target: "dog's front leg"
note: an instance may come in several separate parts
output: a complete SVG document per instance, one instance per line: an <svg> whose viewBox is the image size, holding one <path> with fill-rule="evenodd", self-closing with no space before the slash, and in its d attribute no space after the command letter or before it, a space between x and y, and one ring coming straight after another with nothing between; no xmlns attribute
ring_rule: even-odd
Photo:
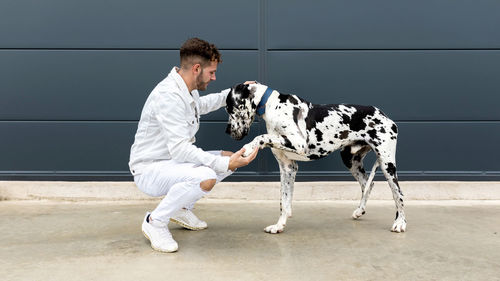
<svg viewBox="0 0 500 281"><path fill-rule="evenodd" d="M275 148L283 150L300 154L304 154L306 145L305 142L302 142L290 135L290 139L285 136L267 134L263 134L256 137L248 144L244 145L245 151L243 155L245 157L251 154L256 147L262 148L267 147Z"/></svg>
<svg viewBox="0 0 500 281"><path fill-rule="evenodd" d="M277 160L279 164L280 169L281 187L280 216L277 223L269 226L264 229L265 232L274 234L283 232L288 217L291 217L292 213L292 202L294 187L295 178L298 168L298 166L296 162L287 158L280 149L272 149L272 151Z"/></svg>

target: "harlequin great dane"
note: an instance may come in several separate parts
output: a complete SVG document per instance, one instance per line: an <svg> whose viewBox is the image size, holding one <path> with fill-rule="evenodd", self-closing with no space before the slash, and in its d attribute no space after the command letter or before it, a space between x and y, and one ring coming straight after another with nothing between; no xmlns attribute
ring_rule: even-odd
<svg viewBox="0 0 500 281"><path fill-rule="evenodd" d="M259 83L247 85L239 84L230 89L226 101L226 109L229 115L229 119L226 131L233 139L240 140L246 136L256 115L260 115L266 124L267 134L260 135L244 146L246 156L256 148L270 147L279 164L281 181L281 214L276 224L265 227L267 233L279 233L283 231L288 217L292 215L291 203L293 194L295 177L298 169L297 161L308 161L323 158L339 148L343 162L361 186L362 196L359 206L353 213L353 218L357 219L365 213L366 203L374 183L373 178L379 165L390 186L396 206L396 218L391 230L395 232L405 232L406 223L402 193L398 183L395 158L398 129L395 123L376 107L345 104L338 104L321 105L313 104L295 95L286 95ZM373 149L377 158L368 177L363 168L363 159Z"/></svg>

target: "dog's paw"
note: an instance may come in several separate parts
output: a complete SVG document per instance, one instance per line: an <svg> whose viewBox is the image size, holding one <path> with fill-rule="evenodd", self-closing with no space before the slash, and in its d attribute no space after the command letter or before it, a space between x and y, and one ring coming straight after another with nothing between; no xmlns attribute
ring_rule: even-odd
<svg viewBox="0 0 500 281"><path fill-rule="evenodd" d="M242 156L245 157L249 156L254 150L255 149L255 145L253 143L249 143L245 145L242 147L246 150L245 151Z"/></svg>
<svg viewBox="0 0 500 281"><path fill-rule="evenodd" d="M405 219L403 218L398 218L394 223L391 229L392 232L398 232L396 233L405 232L406 230L406 226L407 224Z"/></svg>
<svg viewBox="0 0 500 281"><path fill-rule="evenodd" d="M361 217L361 216L365 214L365 211L363 209L359 208L357 208L353 213L352 215L353 219L357 219Z"/></svg>
<svg viewBox="0 0 500 281"><path fill-rule="evenodd" d="M275 234L283 232L284 228L284 225L278 224L274 224L276 225L271 225L265 228L264 231L268 233Z"/></svg>

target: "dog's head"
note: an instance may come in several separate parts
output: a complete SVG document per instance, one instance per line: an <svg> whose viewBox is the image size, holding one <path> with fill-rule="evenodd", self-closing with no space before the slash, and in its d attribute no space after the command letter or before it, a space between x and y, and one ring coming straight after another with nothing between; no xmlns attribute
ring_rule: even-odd
<svg viewBox="0 0 500 281"><path fill-rule="evenodd" d="M230 135L233 139L240 140L244 138L249 132L251 124L253 123L256 112L257 105L254 100L256 88L256 84L244 85L246 84L236 84L229 92L226 99L226 110L229 115L228 126L227 124L226 133Z"/></svg>

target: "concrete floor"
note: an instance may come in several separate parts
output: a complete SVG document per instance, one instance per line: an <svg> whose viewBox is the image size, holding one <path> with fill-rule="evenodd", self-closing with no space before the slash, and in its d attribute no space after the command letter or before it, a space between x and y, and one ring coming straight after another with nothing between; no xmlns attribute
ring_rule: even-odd
<svg viewBox="0 0 500 281"><path fill-rule="evenodd" d="M369 201L366 216L356 222L349 217L358 203L353 201L294 202L294 217L290 219L284 233L273 235L263 232L264 227L276 221L279 213L279 201L250 201L204 200L196 206L195 213L208 222L209 228L202 231L189 231L171 224L171 230L180 247L178 253L168 254L153 251L140 231L140 225L145 211L154 208L155 201L124 202L0 201L0 280L389 280L500 280L500 201L449 201L431 202L407 201L408 233L396 234L389 231L395 212L391 201Z"/></svg>

